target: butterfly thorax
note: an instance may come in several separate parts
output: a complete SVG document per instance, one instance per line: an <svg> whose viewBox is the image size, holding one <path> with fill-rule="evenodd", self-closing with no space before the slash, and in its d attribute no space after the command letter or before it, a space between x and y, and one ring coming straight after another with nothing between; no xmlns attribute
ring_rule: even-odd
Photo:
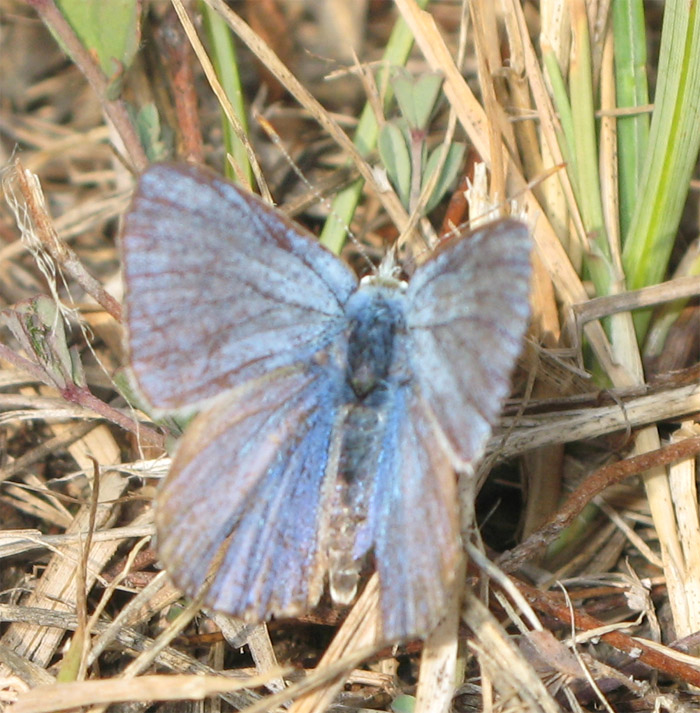
<svg viewBox="0 0 700 713"><path fill-rule="evenodd" d="M386 388L395 353L395 341L397 334L405 333L404 299L401 291L392 287L369 284L361 286L348 303L347 308L350 325L347 344L347 381L357 398L362 401L368 400L376 402Z"/></svg>

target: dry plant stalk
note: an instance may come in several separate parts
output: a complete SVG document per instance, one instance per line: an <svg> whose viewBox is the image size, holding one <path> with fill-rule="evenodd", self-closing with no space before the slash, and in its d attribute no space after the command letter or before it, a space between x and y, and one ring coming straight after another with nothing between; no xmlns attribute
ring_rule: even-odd
<svg viewBox="0 0 700 713"><path fill-rule="evenodd" d="M666 446L659 440L657 422L692 417L700 411L700 386L696 382L667 385L648 392L629 310L698 295L700 278L690 275L640 290L624 291L616 222L615 129L612 44L598 17L586 18L590 7L579 0L558 17L545 2L541 50L554 51L565 65L569 58L570 23L588 21L596 51L592 67L601 87L604 207L619 292L591 300L577 271L576 250L585 250L588 238L557 137L561 129L520 2L506 2L501 19L487 2L471 6L481 100L474 94L446 41L446 30L411 0L396 0L395 6L410 29L427 67L444 75L444 92L451 118L448 139L457 122L491 172L491 199L516 198L533 224L537 250L537 335L550 348L581 330L618 395L617 404L576 406L576 393L568 410L532 413L526 403L514 417L506 417L488 447L502 460L537 449L554 448L533 468L546 469L562 445L635 429L635 447L621 460L596 468L586 460L589 475L545 524L533 525L530 537L501 557L500 566L509 572L543 551L603 490L643 472L654 523L661 542L665 581L679 639L700 629L700 551L695 467L700 446L697 423L687 420ZM68 631L82 648L79 679L111 642L135 660L120 679L55 683L23 693L16 709L25 713L127 701L199 699L217 694L233 705L261 711L294 700L290 711L308 713L327 709L357 667L370 656L393 655L370 648L378 625L377 582L373 577L316 666L302 681L283 688L285 672L276 667L276 650L265 627L254 631L216 617L230 642L246 636L259 676L246 673L233 682L169 644L196 612L195 604L155 641L132 628L179 598L160 576L115 617L111 627L96 616L87 624L88 592L100 579L107 589L94 614L108 607L136 558L138 545L129 555L123 577L109 584L102 576L123 541L152 534L150 511L144 511L125 527L121 499L132 485L121 459L125 445L105 425L51 423L46 389L36 368L32 387L20 382L18 361L10 385L46 419L45 441L3 465L0 481L37 469L49 455L66 449L89 480L95 459L101 464L99 498L72 511L64 505L25 491L46 486L37 476L3 493L10 506L63 529L63 535L46 535L30 528L0 532L0 555L19 557L33 548L47 549L51 555L20 608L0 604L0 617L11 623L0 641L0 647L14 653L3 659L2 672L7 675L30 663L23 679L46 684L52 678L44 671L56 660ZM108 83L52 1L32 2L51 26L61 26L111 126L81 127L61 133L62 125L28 115L12 129L31 149L22 154L23 164L43 174L44 190L56 189L52 171L77 180L63 216L52 222L34 177L17 162L22 193L43 245L68 276L118 321L121 307L105 287L109 270L100 271L80 254L86 246L68 247L67 242L99 230L124 209L130 176L105 148L106 137L118 135L126 162L141 171L148 162L123 101L110 98ZM475 592L477 574L472 573L463 618L473 635L470 645L481 666L484 699L497 705L514 695L525 710L560 710L528 655L519 649ZM206 0L352 163L352 170L364 178L373 199L401 234L420 233L419 214L409 215L392 186L378 182L372 159L359 153L337 120L246 23L221 0ZM696 659L662 645L615 630L577 605L573 612L558 598L514 579L513 583L540 617L549 616L568 626L573 614L577 627L622 651L639 652L644 663L690 685L700 686ZM416 709L424 713L448 709L464 658L458 598L442 626L423 643ZM208 81L232 124L238 122L183 2L172 1ZM81 168L91 150L102 197L109 193L109 202L81 201ZM498 25L501 20L508 39L512 76L501 82ZM0 248L0 259L21 276L23 248L19 241ZM260 189L269 190L254 147L240 130ZM155 662L170 671L197 672L199 676L138 676ZM538 123L512 124L503 99L527 117L536 115ZM535 387L533 400L552 398L557 391ZM264 685L274 694L259 700L249 689ZM145 477L159 467L146 461L137 472ZM634 524L619 512L621 530ZM17 402L5 398L4 409L17 409ZM573 237L567 247L559 239L563 232ZM607 334L599 320L612 316ZM569 317L574 327L560 323L560 313ZM567 658L572 677L581 671ZM7 417L14 436L21 428ZM57 94L70 79L56 81ZM516 619L517 602L506 606ZM84 561L83 582L75 576ZM634 694L652 700L640 687Z"/></svg>

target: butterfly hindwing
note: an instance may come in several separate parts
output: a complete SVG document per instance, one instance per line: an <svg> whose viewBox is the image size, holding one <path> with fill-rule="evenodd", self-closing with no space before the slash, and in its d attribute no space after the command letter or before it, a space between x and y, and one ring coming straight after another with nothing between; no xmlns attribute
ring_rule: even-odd
<svg viewBox="0 0 700 713"><path fill-rule="evenodd" d="M413 383L397 390L393 413L387 426L382 457L377 464L375 506L373 517L373 534L375 558L379 575L383 634L387 642L426 636L436 625L444 613L447 599L451 595L460 549L457 495L455 473L449 458L438 441L433 422L421 399L417 385Z"/></svg>
<svg viewBox="0 0 700 713"><path fill-rule="evenodd" d="M320 598L325 570L325 515L329 495L328 456L338 413L337 388L326 367L289 368L252 383L231 394L193 420L179 446L169 474L158 495L156 513L159 554L178 587L191 594L199 590L218 554L221 558L204 601L214 609L259 621L273 615L293 615L308 610Z"/></svg>
<svg viewBox="0 0 700 713"><path fill-rule="evenodd" d="M346 582L359 567L365 554L371 549L379 575L383 638L390 642L429 634L442 615L451 592L460 549L456 480L452 462L439 440L433 416L422 396L420 384L413 372L407 350L410 338L405 329L406 300L399 283L393 286L364 284L348 309L351 323L365 322L366 330L353 330L348 347L349 354L362 357L347 359L355 369L349 377L361 394L351 396L341 427L342 436L336 492L342 494L342 515L330 521L331 545L336 537L344 535L350 522L352 537L341 538L339 554L331 557L330 572L331 594L335 593L334 578ZM368 394L361 390L370 381L376 385ZM367 358L377 344L384 344L379 353ZM353 569L350 556L359 562Z"/></svg>

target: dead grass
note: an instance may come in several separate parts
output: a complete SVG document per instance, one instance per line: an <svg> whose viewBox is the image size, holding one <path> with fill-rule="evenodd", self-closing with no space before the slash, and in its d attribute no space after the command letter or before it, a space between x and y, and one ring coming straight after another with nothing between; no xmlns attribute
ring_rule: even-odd
<svg viewBox="0 0 700 713"><path fill-rule="evenodd" d="M224 167L217 79L209 72L183 10L175 2L191 41L169 5L155 4L144 30L144 47L126 76L120 97L98 76L89 86L27 3L0 0L2 31L0 131L6 203L0 209L0 297L3 309L49 294L72 327L65 341L81 357L84 383L62 343L52 341L58 312L46 323L40 344L54 348L47 362L30 349L35 331L27 330L25 343L3 330L0 405L3 457L0 473L1 699L24 713L144 701L210 700L209 705L272 711L294 699L292 711L387 709L400 693L416 694L420 711L465 710L480 706L556 711L563 705L610 706L619 711L691 705L700 682L700 534L695 466L700 448L697 300L685 310L667 344L642 371L633 331L606 333L598 318L699 293L696 279L671 280L657 287L592 299L575 266L585 235L557 142L558 123L528 29L539 26L535 8L514 3L497 22L488 3L475 3L468 34L460 41L460 4L435 2L427 16L408 0L385 3L369 0L366 13L340 26L314 2L308 14L295 2L234 3L235 16L216 0L209 4L230 19L243 44L238 46L246 100L264 117L246 132L256 173L279 202L307 193L279 148L261 128L269 124L313 187L364 177L364 195L350 227L367 255L380 255L388 241L433 233L377 178L375 154L361 155L349 139L367 92L377 88L360 80L340 36L357 36L359 63L378 60L399 12L416 38L409 70L442 72L446 100L431 126L431 140L439 143L452 127L492 169L485 193L499 206L506 196L533 223L537 254L532 323L513 392L479 475L484 486L477 509L495 569L473 551L460 625L458 602L442 626L425 641L379 651L372 645L377 613L376 580L372 578L349 614L322 607L304 620L250 627L186 603L154 564L151 497L169 465L160 430L118 394L119 371L125 364L119 320L121 290L115 235L134 183L131 171L148 163L125 106L158 106L162 149ZM323 202L308 210L309 226L329 212ZM584 338L587 367L596 364L593 380L579 359ZM697 195L690 193L688 213L697 214ZM354 262L359 247L351 242L345 253ZM457 51L465 53L463 73L454 62ZM612 67L601 60L602 84ZM508 70L498 49L508 47ZM430 218L438 225L444 206Z"/></svg>

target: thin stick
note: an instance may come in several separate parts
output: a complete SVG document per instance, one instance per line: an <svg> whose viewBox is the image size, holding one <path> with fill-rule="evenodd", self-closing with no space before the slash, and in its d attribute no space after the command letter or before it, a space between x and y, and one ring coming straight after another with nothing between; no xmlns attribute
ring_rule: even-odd
<svg viewBox="0 0 700 713"><path fill-rule="evenodd" d="M34 233L42 245L55 261L90 295L111 315L120 323L122 319L122 313L121 306L117 300L104 290L100 282L91 275L86 269L75 252L59 238L48 214L42 192L36 175L25 169L20 160L16 159L14 163L15 173L20 190L35 229Z"/></svg>
<svg viewBox="0 0 700 713"><path fill-rule="evenodd" d="M74 63L78 66L100 101L105 114L111 122L121 139L134 170L140 172L146 168L148 161L145 153L127 110L125 103L121 100L110 100L108 92L109 82L90 53L81 42L68 22L52 0L26 0L28 4L36 10L44 22L60 39Z"/></svg>
<svg viewBox="0 0 700 713"><path fill-rule="evenodd" d="M584 482L572 493L561 508L550 520L513 549L500 556L498 563L504 571L513 571L553 541L564 529L570 525L592 499L608 487L621 482L632 476L640 474L653 467L664 466L677 461L696 456L700 453L700 436L667 445L656 450L646 452L619 462L604 466L585 478Z"/></svg>

